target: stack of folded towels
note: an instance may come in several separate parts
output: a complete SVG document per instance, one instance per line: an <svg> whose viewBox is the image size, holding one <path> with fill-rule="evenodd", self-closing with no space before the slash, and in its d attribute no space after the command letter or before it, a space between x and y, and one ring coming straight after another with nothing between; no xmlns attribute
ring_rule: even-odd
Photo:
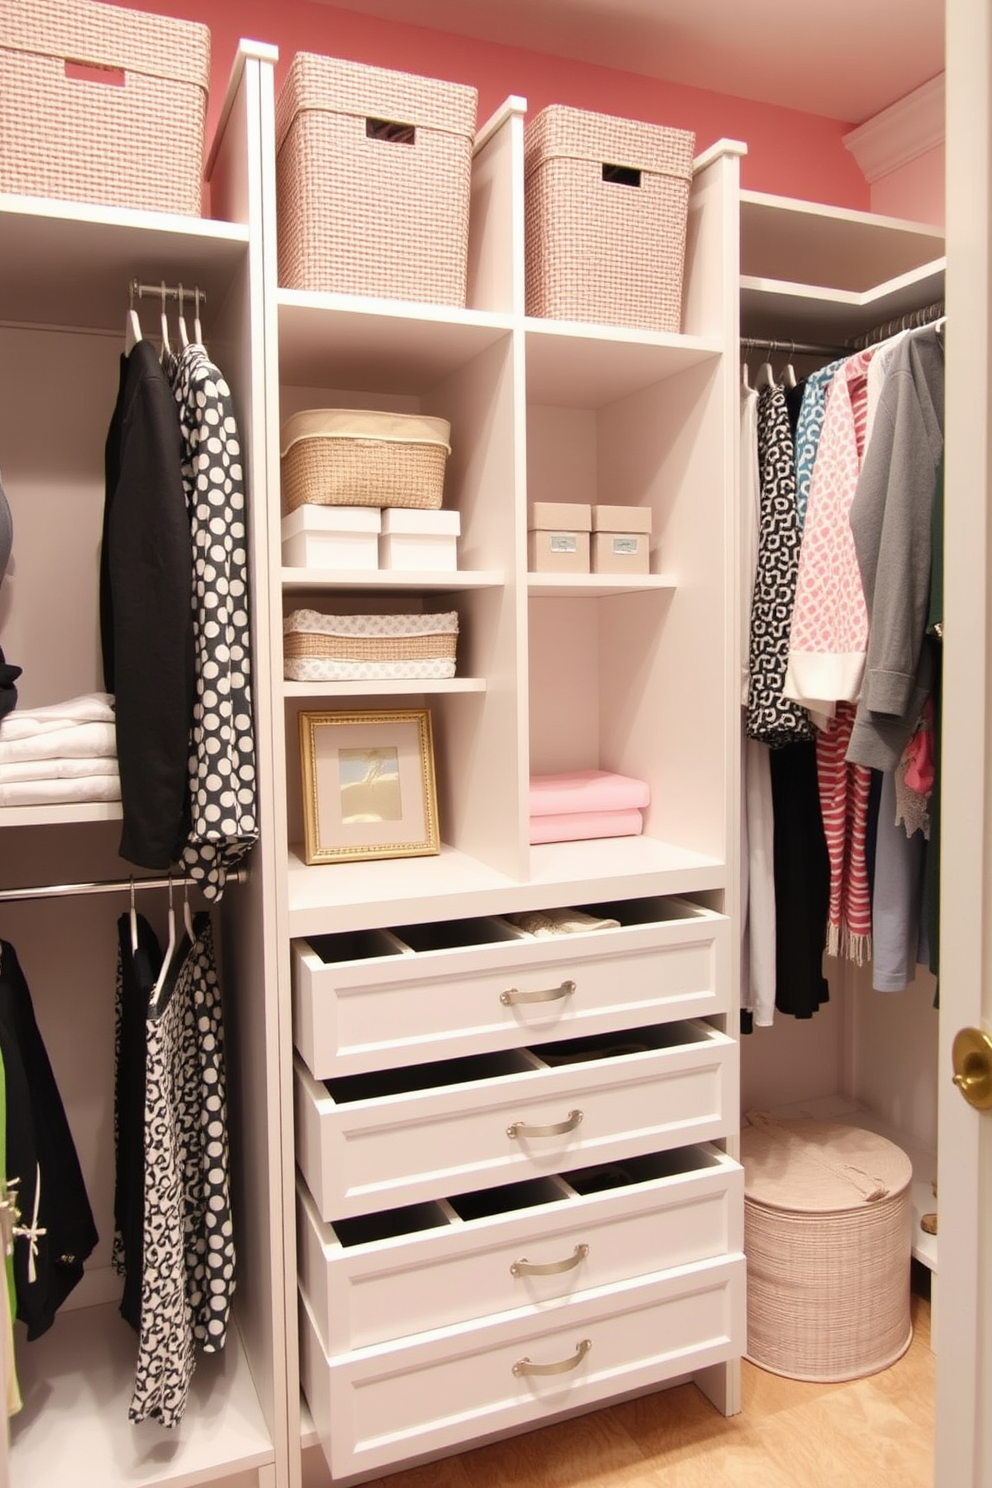
<svg viewBox="0 0 992 1488"><path fill-rule="evenodd" d="M0 807L120 800L113 697L98 692L32 710L16 709L0 720Z"/></svg>
<svg viewBox="0 0 992 1488"><path fill-rule="evenodd" d="M532 844L641 834L643 828L643 809L649 804L650 792L646 781L601 770L590 770L530 777L530 840Z"/></svg>

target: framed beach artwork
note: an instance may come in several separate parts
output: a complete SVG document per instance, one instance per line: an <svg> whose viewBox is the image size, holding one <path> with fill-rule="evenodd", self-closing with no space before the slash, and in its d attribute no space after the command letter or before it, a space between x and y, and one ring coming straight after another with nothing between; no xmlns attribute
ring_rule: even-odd
<svg viewBox="0 0 992 1488"><path fill-rule="evenodd" d="M299 715L304 814L304 854L307 865L337 861L437 854L440 850L430 710L406 709L385 711L303 712Z"/></svg>

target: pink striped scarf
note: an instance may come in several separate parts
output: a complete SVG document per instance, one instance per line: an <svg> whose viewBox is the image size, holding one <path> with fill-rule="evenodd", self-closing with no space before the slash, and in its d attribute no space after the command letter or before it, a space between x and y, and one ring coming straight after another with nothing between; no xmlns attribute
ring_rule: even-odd
<svg viewBox="0 0 992 1488"><path fill-rule="evenodd" d="M866 835L871 771L865 767L846 763L845 758L856 712L856 704L838 703L835 717L827 729L818 733L816 747L818 784L830 870L830 886L826 949L829 955L844 957L861 965L871 958L871 905L866 856Z"/></svg>

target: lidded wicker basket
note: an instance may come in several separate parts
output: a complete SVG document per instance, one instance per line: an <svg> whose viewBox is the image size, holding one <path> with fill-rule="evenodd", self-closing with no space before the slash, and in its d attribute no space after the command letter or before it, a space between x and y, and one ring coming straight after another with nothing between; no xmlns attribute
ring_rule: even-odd
<svg viewBox="0 0 992 1488"><path fill-rule="evenodd" d="M745 1173L745 1251L747 1262L748 1359L766 1370L799 1380L830 1382L859 1378L882 1370L900 1358L910 1344L911 1164L905 1153L891 1141L866 1130L808 1119L775 1121L755 1112L741 1135L741 1158Z"/></svg>
<svg viewBox="0 0 992 1488"><path fill-rule="evenodd" d="M466 294L471 167L477 112L476 88L304 52L295 55L278 100L276 115L279 282L287 287L464 306Z"/></svg>
<svg viewBox="0 0 992 1488"><path fill-rule="evenodd" d="M205 25L87 0L3 0L0 46L0 191L90 202L118 207L192 215L200 214L205 122L210 69L210 31Z"/></svg>
<svg viewBox="0 0 992 1488"><path fill-rule="evenodd" d="M450 452L448 420L426 416L361 410L319 409L301 412L288 419L281 430L282 511L287 514L304 504L438 509L442 506L445 465Z"/></svg>
<svg viewBox="0 0 992 1488"><path fill-rule="evenodd" d="M284 677L297 681L422 678L439 679L454 677L459 618L456 611L429 613L330 615L303 608L288 615L284 621Z"/></svg>
<svg viewBox="0 0 992 1488"><path fill-rule="evenodd" d="M525 137L526 312L531 315L678 332L681 327L686 224L694 139L691 132L553 105L540 112L527 126Z"/></svg>

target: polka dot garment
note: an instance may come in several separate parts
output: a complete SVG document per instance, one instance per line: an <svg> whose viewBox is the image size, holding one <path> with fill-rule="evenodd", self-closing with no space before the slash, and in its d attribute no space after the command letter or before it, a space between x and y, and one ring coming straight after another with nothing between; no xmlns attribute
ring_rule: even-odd
<svg viewBox="0 0 992 1488"><path fill-rule="evenodd" d="M139 1349L129 1419L136 1423L150 1418L170 1427L182 1421L195 1364L195 1347L211 1352L223 1349L235 1280L235 1251L231 1218L222 1009L209 914L199 913L194 918L194 942L185 937L175 955L157 1007L147 1020L144 1162L144 1232Z"/></svg>
<svg viewBox="0 0 992 1488"><path fill-rule="evenodd" d="M189 762L191 826L182 862L208 899L220 899L227 875L257 839L256 765L252 713L244 482L240 442L229 387L200 344L191 344L174 360L170 378L177 405L183 441L182 475L190 521L193 556L193 612L196 684Z"/></svg>

